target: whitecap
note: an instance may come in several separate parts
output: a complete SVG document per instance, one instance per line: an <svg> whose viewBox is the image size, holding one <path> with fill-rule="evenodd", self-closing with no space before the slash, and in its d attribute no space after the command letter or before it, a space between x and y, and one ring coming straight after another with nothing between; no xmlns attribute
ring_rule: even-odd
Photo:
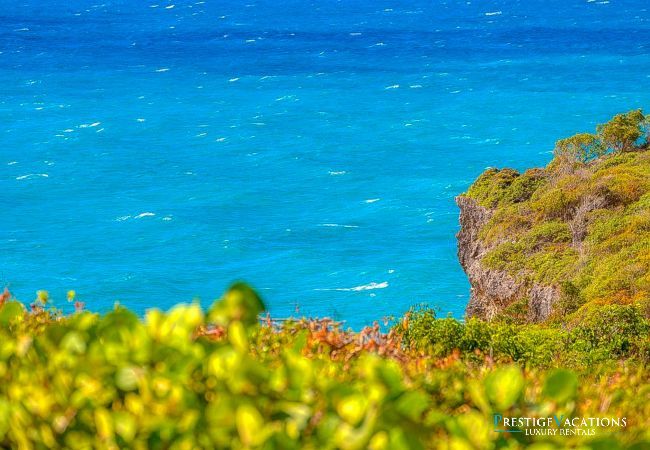
<svg viewBox="0 0 650 450"><path fill-rule="evenodd" d="M276 101L292 100L296 100L296 96L294 95L286 95L279 97L274 100Z"/></svg>
<svg viewBox="0 0 650 450"><path fill-rule="evenodd" d="M142 118L137 118L136 121L142 123L143 121L144 123L146 119Z"/></svg>
<svg viewBox="0 0 650 450"><path fill-rule="evenodd" d="M356 292L369 290L382 289L389 287L389 283L386 281L378 283L373 282L363 285L353 287L349 288L327 288L313 289L319 291L347 291Z"/></svg>
<svg viewBox="0 0 650 450"><path fill-rule="evenodd" d="M322 223L324 224L319 224L319 226L326 227L333 227L352 228L359 228L359 226L355 225L351 225L332 223Z"/></svg>
<svg viewBox="0 0 650 450"><path fill-rule="evenodd" d="M170 70L169 68L159 68L161 69L156 69L155 72L162 73L162 72L166 72Z"/></svg>
<svg viewBox="0 0 650 450"><path fill-rule="evenodd" d="M234 82L239 80L240 78L238 77L234 77L236 78L232 78L227 81L231 82Z"/></svg>
<svg viewBox="0 0 650 450"><path fill-rule="evenodd" d="M172 9L176 6L173 4L172 5L166 6L165 9Z"/></svg>
<svg viewBox="0 0 650 450"><path fill-rule="evenodd" d="M129 215L125 215L127 216L121 216L115 219L115 221L125 221L131 218L133 216Z"/></svg>
<svg viewBox="0 0 650 450"><path fill-rule="evenodd" d="M344 175L348 172L344 171L329 171L328 174L333 176Z"/></svg>
<svg viewBox="0 0 650 450"><path fill-rule="evenodd" d="M386 281L378 283L372 282L368 284L354 287L349 290L356 291L362 291L367 290L382 289L387 288L390 284Z"/></svg>
<svg viewBox="0 0 650 450"><path fill-rule="evenodd" d="M364 201L366 203L371 204L369 203L374 203L382 199L378 198L374 198L372 199L368 199Z"/></svg>
<svg viewBox="0 0 650 450"><path fill-rule="evenodd" d="M50 176L49 175L45 173L42 173L38 174L32 174L24 175L16 177L16 180L22 180L35 178L40 177L47 178Z"/></svg>
<svg viewBox="0 0 650 450"><path fill-rule="evenodd" d="M227 138L223 137L219 137L221 138L218 138L214 141L218 142L222 142L226 141Z"/></svg>
<svg viewBox="0 0 650 450"><path fill-rule="evenodd" d="M14 165L19 163L16 161L12 161L10 162L6 165L11 165L9 166Z"/></svg>
<svg viewBox="0 0 650 450"><path fill-rule="evenodd" d="M391 85L384 88L386 90L392 89L396 89L400 87L400 85L398 84L393 84L395 85Z"/></svg>
<svg viewBox="0 0 650 450"><path fill-rule="evenodd" d="M139 219L141 218L155 216L155 213L149 212L143 212L145 213L141 213L134 217L135 219Z"/></svg>
<svg viewBox="0 0 650 450"><path fill-rule="evenodd" d="M492 12L487 12L486 11L485 16L490 16L501 15L502 13L502 11L496 11Z"/></svg>

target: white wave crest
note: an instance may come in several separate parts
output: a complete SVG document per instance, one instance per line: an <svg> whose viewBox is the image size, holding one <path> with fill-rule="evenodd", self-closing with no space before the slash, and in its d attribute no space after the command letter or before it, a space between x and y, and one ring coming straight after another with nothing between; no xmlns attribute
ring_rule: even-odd
<svg viewBox="0 0 650 450"><path fill-rule="evenodd" d="M139 219L141 218L155 216L155 213L149 212L144 212L139 214L134 217L135 219Z"/></svg>
<svg viewBox="0 0 650 450"><path fill-rule="evenodd" d="M319 226L326 227L333 227L352 228L359 228L359 226L355 225L349 225L333 223L322 223L324 224L319 224Z"/></svg>
<svg viewBox="0 0 650 450"><path fill-rule="evenodd" d="M363 285L353 287L349 288L327 288L313 289L319 291L334 291L355 292L371 290L388 288L390 284L386 281L384 281L379 283L373 282Z"/></svg>
<svg viewBox="0 0 650 450"><path fill-rule="evenodd" d="M32 174L24 175L16 177L16 180L22 180L36 178L40 177L44 178L48 178L49 176L48 174L44 173L40 173L38 174Z"/></svg>

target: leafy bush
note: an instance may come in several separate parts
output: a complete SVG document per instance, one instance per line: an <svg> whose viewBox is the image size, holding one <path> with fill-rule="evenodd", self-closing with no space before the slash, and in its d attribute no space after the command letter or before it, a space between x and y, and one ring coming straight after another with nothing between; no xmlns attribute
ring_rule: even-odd
<svg viewBox="0 0 650 450"><path fill-rule="evenodd" d="M650 119L639 109L616 115L608 122L597 126L597 134L580 133L565 139L559 140L556 144L554 152L555 160L553 166L555 168L574 170L581 165L592 161L604 155L609 151L614 152L623 152L646 147L648 143L648 138Z"/></svg>
<svg viewBox="0 0 650 450"><path fill-rule="evenodd" d="M617 114L608 122L604 124L598 125L597 130L598 136L603 145L612 150L620 152L632 150L637 147L646 145L648 136L648 117L643 114L642 110L638 109L622 114Z"/></svg>
<svg viewBox="0 0 650 450"><path fill-rule="evenodd" d="M526 329L471 320L465 323L437 319L427 310L411 313L386 335L375 325L359 332L343 331L333 321L290 321L280 325L255 319L264 306L258 296L245 285L235 285L205 314L198 305L178 305L166 313L151 309L142 320L122 307L102 316L83 311L66 317L38 311L27 313L20 304L10 300L0 307L0 446L4 448L275 448L410 449L439 448L510 449L527 448L534 444L550 449L580 446L584 448L641 448L650 444L647 405L638 394L647 391L648 377L643 365L636 370L632 360L622 366L576 373L568 370L546 371L534 368L538 359L546 361L557 351L558 341L547 328ZM549 437L495 432L494 419L496 413L510 416L557 417L624 416L630 421L627 429L600 428L595 436L583 435ZM434 354L402 343L429 338L433 343ZM502 354L529 360L526 371L505 359L495 367ZM602 410L602 396L608 396L608 407Z"/></svg>
<svg viewBox="0 0 650 450"><path fill-rule="evenodd" d="M647 337L650 332L650 324L643 316L639 307L635 305L624 305L612 304L610 305L587 305L573 316L572 322L576 324L571 331L571 339L575 341L583 341L586 351L597 351L618 357L628 354L636 346L634 341L641 337Z"/></svg>
<svg viewBox="0 0 650 450"><path fill-rule="evenodd" d="M467 195L475 199L481 204L487 207L493 207L499 204L507 195L509 188L520 175L516 170L510 169L506 169L500 170L495 168L491 168L482 173L476 181L472 185Z"/></svg>
<svg viewBox="0 0 650 450"><path fill-rule="evenodd" d="M556 143L554 154L557 159L561 160L563 164L571 164L575 162L585 163L605 154L606 148L598 138L597 136L587 133L580 133L568 138L560 140Z"/></svg>
<svg viewBox="0 0 650 450"><path fill-rule="evenodd" d="M598 305L590 304L567 316L557 317L555 321L544 324L528 324L524 321L512 322L513 313L497 316L497 321L489 322L470 317L465 323L448 318L438 320L430 309L413 310L409 313L408 328L398 323L396 330L409 348L424 349L430 354L436 356L449 356L456 350L472 361L476 355L488 355L494 360L504 362L516 362L527 367L564 367L581 368L588 364L616 360L623 358L643 363L648 361L646 351L650 328L650 321L644 317L641 307L637 305Z"/></svg>

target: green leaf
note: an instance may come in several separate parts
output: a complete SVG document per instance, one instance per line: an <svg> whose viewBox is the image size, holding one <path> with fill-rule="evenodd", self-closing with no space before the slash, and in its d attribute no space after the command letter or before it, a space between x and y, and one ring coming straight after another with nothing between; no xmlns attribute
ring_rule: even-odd
<svg viewBox="0 0 650 450"><path fill-rule="evenodd" d="M117 387L124 391L131 391L136 389L138 384L138 378L137 368L131 366L125 367L119 369L116 375L116 383Z"/></svg>
<svg viewBox="0 0 650 450"><path fill-rule="evenodd" d="M244 283L236 283L226 292L222 298L215 303L209 311L208 320L219 325L226 325L232 321L240 321L247 326L258 324L258 315L266 309L261 299L251 287Z"/></svg>
<svg viewBox="0 0 650 450"><path fill-rule="evenodd" d="M61 348L65 351L69 353L76 354L83 354L86 350L86 343L81 334L75 331L69 331L65 336L61 342Z"/></svg>
<svg viewBox="0 0 650 450"><path fill-rule="evenodd" d="M249 348L249 344L246 332L246 330L241 322L237 321L232 322L228 328L228 337L233 346L238 352L243 353L248 352Z"/></svg>
<svg viewBox="0 0 650 450"><path fill-rule="evenodd" d="M4 304L0 309L0 325L6 326L8 325L17 318L23 315L24 311L24 307L20 302L11 301Z"/></svg>
<svg viewBox="0 0 650 450"><path fill-rule="evenodd" d="M262 431L264 424L264 420L256 408L250 405L244 405L246 404L238 406L235 417L236 425L241 441L245 446L248 446L257 444L263 440Z"/></svg>
<svg viewBox="0 0 650 450"><path fill-rule="evenodd" d="M100 408L95 411L95 423L98 434L100 438L105 439L111 438L113 435L113 424L112 419L109 412L104 408Z"/></svg>
<svg viewBox="0 0 650 450"><path fill-rule="evenodd" d="M136 434L137 430L137 425L135 420L132 415L126 412L121 412L119 411L114 414L114 418L115 432L124 439L127 443L131 442Z"/></svg>
<svg viewBox="0 0 650 450"><path fill-rule="evenodd" d="M6 433L10 430L10 424L11 406L9 402L3 398L0 398L0 442L2 442L4 438Z"/></svg>
<svg viewBox="0 0 650 450"><path fill-rule="evenodd" d="M563 369L558 369L554 371L546 378L543 389L543 394L547 397L561 403L574 399L576 395L578 387L578 379L575 373L571 371Z"/></svg>
<svg viewBox="0 0 650 450"><path fill-rule="evenodd" d="M487 396L493 406L494 406L500 411L510 408L519 398L522 393L524 385L524 379L521 371L519 367L513 365L497 369L488 375L484 383Z"/></svg>
<svg viewBox="0 0 650 450"><path fill-rule="evenodd" d="M401 395L397 401L395 407L400 413L414 421L420 420L424 411L430 406L430 401L428 397L421 392L417 391L408 391Z"/></svg>
<svg viewBox="0 0 650 450"><path fill-rule="evenodd" d="M355 394L344 398L336 405L337 412L344 420L352 425L357 425L361 420L365 416L368 404L366 398L358 394Z"/></svg>

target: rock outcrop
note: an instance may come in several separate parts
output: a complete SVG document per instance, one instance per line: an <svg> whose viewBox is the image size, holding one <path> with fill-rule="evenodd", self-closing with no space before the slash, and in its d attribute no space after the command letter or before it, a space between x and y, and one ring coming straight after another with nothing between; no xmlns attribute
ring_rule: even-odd
<svg viewBox="0 0 650 450"><path fill-rule="evenodd" d="M509 168L487 168L466 191L456 199L460 212L461 229L458 235L458 256L471 284L471 294L466 314L490 320L494 318L530 322L561 319L576 313L592 304L631 303L650 305L650 127L650 117L637 110L614 116L611 121L598 126L595 134L582 133L557 142L553 158L546 167L527 170L523 173Z"/></svg>
<svg viewBox="0 0 650 450"><path fill-rule="evenodd" d="M517 279L505 271L487 268L482 262L482 258L495 247L486 245L479 237L481 229L488 223L494 211L482 206L475 200L466 196L458 196L456 202L460 209L460 221L461 229L457 235L458 245L458 255L461 265L468 277L471 285L470 298L466 311L467 316L491 320L501 311L513 303L523 299L528 299L528 313L527 320L531 322L538 322L547 319L551 313L553 304L559 299L560 293L556 287L532 283Z"/></svg>

